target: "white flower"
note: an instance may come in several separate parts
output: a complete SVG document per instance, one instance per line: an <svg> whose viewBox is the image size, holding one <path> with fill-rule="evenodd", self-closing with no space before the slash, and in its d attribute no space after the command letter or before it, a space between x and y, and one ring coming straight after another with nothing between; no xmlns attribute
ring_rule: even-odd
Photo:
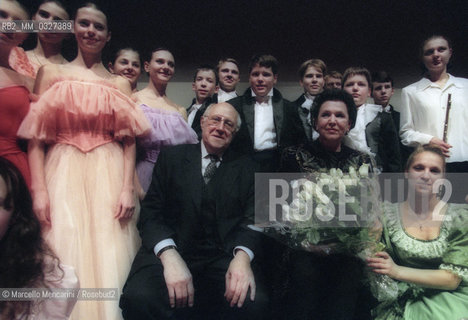
<svg viewBox="0 0 468 320"><path fill-rule="evenodd" d="M329 180L333 177L328 173L322 172L321 174L320 172L319 178L318 176L319 180L324 180L322 179ZM337 170L335 169L330 169L333 170Z"/></svg>
<svg viewBox="0 0 468 320"><path fill-rule="evenodd" d="M336 178L334 179L341 178L343 175L343 173L341 169L332 168L331 170L330 168L329 176L332 178Z"/></svg>
<svg viewBox="0 0 468 320"><path fill-rule="evenodd" d="M329 198L321 189L322 188L316 188L315 193L316 198L318 198L318 199L322 204L326 204L330 203L330 199Z"/></svg>
<svg viewBox="0 0 468 320"><path fill-rule="evenodd" d="M335 214L331 207L328 207L330 206L320 204L320 205L317 206L315 210L315 213L318 219L325 222L333 219Z"/></svg>
<svg viewBox="0 0 468 320"><path fill-rule="evenodd" d="M359 169L360 178L361 177L368 177L369 175L369 165L367 164L363 164Z"/></svg>
<svg viewBox="0 0 468 320"><path fill-rule="evenodd" d="M292 180L290 183L290 184L293 189L298 188L299 182L299 180Z"/></svg>
<svg viewBox="0 0 468 320"><path fill-rule="evenodd" d="M338 168L337 171L337 175L338 177L342 177L343 175L343 174L342 170Z"/></svg>
<svg viewBox="0 0 468 320"><path fill-rule="evenodd" d="M291 202L290 207L293 209L297 209L300 205L301 202L299 198L293 198L295 199Z"/></svg>
<svg viewBox="0 0 468 320"><path fill-rule="evenodd" d="M310 201L308 200L312 199L312 192L309 192L305 190L303 190L299 193L298 198L301 200L306 201Z"/></svg>
<svg viewBox="0 0 468 320"><path fill-rule="evenodd" d="M315 187L315 183L314 183L311 181L306 181L303 185L303 189L305 192L313 194Z"/></svg>
<svg viewBox="0 0 468 320"><path fill-rule="evenodd" d="M351 166L349 169L349 175L352 179L353 178L357 179L358 177L356 171L356 169L355 168Z"/></svg>

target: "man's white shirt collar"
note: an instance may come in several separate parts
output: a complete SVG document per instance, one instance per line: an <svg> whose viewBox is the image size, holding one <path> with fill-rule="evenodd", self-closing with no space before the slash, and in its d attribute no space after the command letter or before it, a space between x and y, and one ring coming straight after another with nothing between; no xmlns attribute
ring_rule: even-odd
<svg viewBox="0 0 468 320"><path fill-rule="evenodd" d="M235 90L230 92L227 92L219 88L217 98L218 96L218 103L223 102L224 102L233 98L237 97L237 94Z"/></svg>

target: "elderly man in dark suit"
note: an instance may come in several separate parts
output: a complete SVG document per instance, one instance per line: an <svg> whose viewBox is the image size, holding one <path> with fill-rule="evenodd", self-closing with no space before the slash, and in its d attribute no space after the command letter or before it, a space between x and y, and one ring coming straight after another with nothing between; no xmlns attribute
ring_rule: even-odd
<svg viewBox="0 0 468 320"><path fill-rule="evenodd" d="M251 59L249 67L249 78L250 88L245 91L244 95L227 101L234 106L239 113L243 123L232 144L232 148L244 154L251 153L262 171L275 171L278 167L281 150L286 147L303 142L307 139L296 108L291 102L284 99L279 91L274 88L278 77L278 63L275 57L268 55L256 55Z"/></svg>
<svg viewBox="0 0 468 320"><path fill-rule="evenodd" d="M254 259L260 251L261 234L246 228L253 222L254 208L254 164L246 157L230 157L228 148L241 123L240 117L234 108L226 102L210 106L201 119L202 141L196 145L182 145L169 148L160 153L153 175L152 184L142 204L141 216L138 226L142 240L142 246L135 259L120 302L124 319L266 319L268 299L257 272Z"/></svg>

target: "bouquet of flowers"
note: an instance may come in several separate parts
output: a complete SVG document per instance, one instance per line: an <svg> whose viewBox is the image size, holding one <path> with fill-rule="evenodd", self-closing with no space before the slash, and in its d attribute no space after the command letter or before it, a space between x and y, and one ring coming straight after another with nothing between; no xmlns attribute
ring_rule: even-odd
<svg viewBox="0 0 468 320"><path fill-rule="evenodd" d="M381 210L378 185L377 181L369 175L369 167L366 163L357 169L350 167L349 172L345 174L339 169L332 169L326 172L315 174L310 174L300 179L289 181L293 191L290 203L282 206L282 219L266 228L266 232L281 234L289 246L306 250L315 245L332 243L335 250L344 251L355 254L377 243L376 239L377 235L372 235L373 229Z"/></svg>
<svg viewBox="0 0 468 320"><path fill-rule="evenodd" d="M295 249L328 254L335 252L345 253L355 255L363 259L375 253L384 249L384 245L379 242L381 230L379 219L382 209L379 192L379 185L377 180L369 174L369 165L363 164L358 168L350 167L349 172L345 174L339 169L333 169L316 174L311 174L289 182L293 191L289 203L282 206L282 219L269 224L263 231L271 235ZM393 287L394 283L385 277L379 276L370 272L369 276L370 284L375 297L380 301L392 300L397 293Z"/></svg>

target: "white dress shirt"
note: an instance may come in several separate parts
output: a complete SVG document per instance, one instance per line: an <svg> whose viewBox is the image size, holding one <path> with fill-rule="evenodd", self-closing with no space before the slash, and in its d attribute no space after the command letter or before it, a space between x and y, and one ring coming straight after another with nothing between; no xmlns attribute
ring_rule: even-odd
<svg viewBox="0 0 468 320"><path fill-rule="evenodd" d="M274 121L272 100L273 92L273 88L268 94L269 99L265 102L261 102L255 101L254 110L254 149L258 151L274 149L277 147L276 132ZM252 96L256 98L256 94L252 91Z"/></svg>
<svg viewBox="0 0 468 320"><path fill-rule="evenodd" d="M201 149L202 171L202 176L203 176L207 167L211 160L204 144L203 139L200 144L201 144ZM160 241L155 246L153 251L157 257L159 252L159 251L168 246L172 245L177 246L172 238L168 238ZM254 252L248 248L244 246L236 246L233 250L233 255L235 256L237 250L242 250L247 253L251 262L254 258ZM217 162L217 168L221 164L222 156L219 156L220 161Z"/></svg>
<svg viewBox="0 0 468 320"><path fill-rule="evenodd" d="M344 144L352 148L373 156L376 156L370 149L367 143L366 135L365 131L366 127L382 110L382 106L373 104L363 104L358 108L357 113L356 123L353 129L349 132L347 136L344 140Z"/></svg>
<svg viewBox="0 0 468 320"><path fill-rule="evenodd" d="M217 95L217 99L218 103L224 102L229 100L238 96L236 92L236 91L227 92L219 88Z"/></svg>
<svg viewBox="0 0 468 320"><path fill-rule="evenodd" d="M196 114L199 109L201 108L202 104L193 104L190 108L187 121L189 126L192 126L192 124L194 120Z"/></svg>
<svg viewBox="0 0 468 320"><path fill-rule="evenodd" d="M306 93L304 94L305 100L301 106L309 111L307 118L307 121L311 124L312 124L311 115L311 109L316 96L313 96L308 93ZM319 134L313 127L312 130L312 140L314 140L318 139L319 135Z"/></svg>
<svg viewBox="0 0 468 320"><path fill-rule="evenodd" d="M449 92L451 95L451 106L449 116L447 136L447 142L453 146L450 150L450 156L446 162L455 162L468 161L468 136L467 132L468 116L468 79L450 76L443 88L425 78L402 89L402 101L400 129L400 136L404 145L413 146L421 145L429 143L433 136L443 140L443 133Z"/></svg>
<svg viewBox="0 0 468 320"><path fill-rule="evenodd" d="M314 100L315 100L315 96L310 95L309 93L305 93L304 96L305 100L302 105L303 108L305 108L310 111ZM309 115L308 120L310 120L310 112Z"/></svg>

